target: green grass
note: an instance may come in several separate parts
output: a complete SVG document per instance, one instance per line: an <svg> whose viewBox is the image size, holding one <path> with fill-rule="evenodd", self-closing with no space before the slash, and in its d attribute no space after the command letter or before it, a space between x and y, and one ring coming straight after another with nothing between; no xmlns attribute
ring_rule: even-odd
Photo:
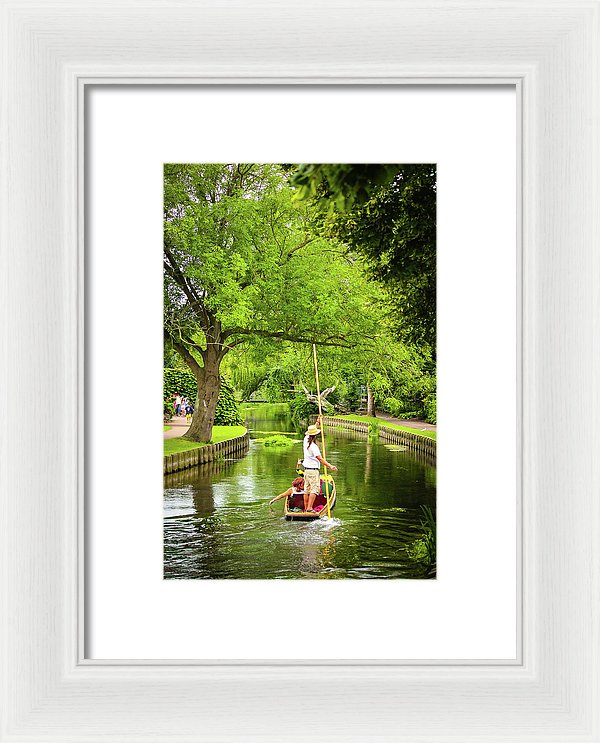
<svg viewBox="0 0 600 743"><path fill-rule="evenodd" d="M416 428L412 428L407 426L403 426L389 422L384 419L373 417L354 414L347 415L335 415L334 417L343 419L374 423L380 426L385 426L392 429L408 432L434 439L436 439L436 431L428 430L421 430Z"/></svg>
<svg viewBox="0 0 600 743"><path fill-rule="evenodd" d="M163 432L165 432L169 430L171 430L172 427L167 425L164 425Z"/></svg>
<svg viewBox="0 0 600 743"><path fill-rule="evenodd" d="M164 454L165 456L206 446L206 444L194 442L180 437L173 438L164 440ZM243 426L214 426L212 433L211 443L216 443L241 436L246 433L247 429Z"/></svg>
<svg viewBox="0 0 600 743"><path fill-rule="evenodd" d="M238 404L241 411L246 411L259 410L262 412L277 414L278 413L289 413L289 406L287 402L271 403L249 403L246 402Z"/></svg>

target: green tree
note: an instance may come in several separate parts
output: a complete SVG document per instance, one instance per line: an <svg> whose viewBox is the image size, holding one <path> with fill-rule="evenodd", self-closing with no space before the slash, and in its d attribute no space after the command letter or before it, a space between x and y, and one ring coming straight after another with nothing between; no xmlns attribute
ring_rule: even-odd
<svg viewBox="0 0 600 743"><path fill-rule="evenodd" d="M360 401L360 391L368 387L371 391L373 404L395 415L407 411L423 413L426 399L435 388L435 378L430 374L431 359L425 352L401 343L382 319L376 336L350 350L333 346L319 348L319 370L322 389L335 386L335 390L327 399L339 409L347 411L356 410ZM276 343L261 337L233 350L224 361L224 368L245 398L258 390L261 397L270 401L297 400L299 405L306 400L303 390L303 385L315 393L315 384L311 347L285 342Z"/></svg>
<svg viewBox="0 0 600 743"><path fill-rule="evenodd" d="M337 236L355 251L366 257L372 276L383 282L388 291L390 314L400 337L409 343L429 345L435 355L436 331L436 166L432 164L398 165L301 165L292 176L299 198L317 200L326 216L322 220L323 233Z"/></svg>
<svg viewBox="0 0 600 743"><path fill-rule="evenodd" d="M291 184L297 188L297 196L301 199L316 199L331 212L336 210L347 211L368 201L377 187L388 185L396 176L402 166L391 164L301 164L295 168L291 166Z"/></svg>
<svg viewBox="0 0 600 743"><path fill-rule="evenodd" d="M275 165L239 164L165 165L164 204L164 326L166 346L177 350L199 382L194 421L186 436L199 442L210 439L220 384L220 366L227 353L250 340L259 338L351 348L377 335L380 316L373 309L381 299L380 290L366 280L360 266L333 241L314 234L309 207L295 204L285 169Z"/></svg>

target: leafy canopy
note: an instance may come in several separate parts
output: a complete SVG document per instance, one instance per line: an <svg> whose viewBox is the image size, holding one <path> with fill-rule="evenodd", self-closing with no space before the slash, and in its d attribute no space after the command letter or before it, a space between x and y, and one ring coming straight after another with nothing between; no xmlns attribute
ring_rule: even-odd
<svg viewBox="0 0 600 743"><path fill-rule="evenodd" d="M367 280L357 261L334 239L322 237L313 231L310 206L297 204L287 183L287 173L281 166L251 164L165 165L165 327L168 337L201 354L209 344L217 344L223 354L252 335L349 347L377 334L380 318L381 289Z"/></svg>
<svg viewBox="0 0 600 743"><path fill-rule="evenodd" d="M300 165L292 177L292 182L298 187L297 198L320 205L323 216L321 220L322 234L335 237L365 257L372 276L381 281L387 290L391 317L401 338L416 344L428 344L435 352L436 298L436 166L431 164L417 165L353 165L327 164L323 165Z"/></svg>

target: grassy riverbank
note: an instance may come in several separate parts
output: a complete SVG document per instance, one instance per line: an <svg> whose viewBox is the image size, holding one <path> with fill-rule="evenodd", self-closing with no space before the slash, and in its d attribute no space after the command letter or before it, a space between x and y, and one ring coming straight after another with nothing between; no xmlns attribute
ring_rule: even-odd
<svg viewBox="0 0 600 743"><path fill-rule="evenodd" d="M423 430L406 426L395 424L380 418L355 414L341 415L336 414L334 417L342 419L365 422L380 426L384 426L389 428L427 437L436 440L436 431L428 430Z"/></svg>
<svg viewBox="0 0 600 743"><path fill-rule="evenodd" d="M165 456L206 446L208 444L190 441L181 437L177 437L164 440L164 454ZM211 444L217 443L244 435L247 429L243 426L214 426L212 432Z"/></svg>
<svg viewBox="0 0 600 743"><path fill-rule="evenodd" d="M265 402L243 402L239 404L239 408L242 413L249 412L256 410L260 410L262 414L273 415L282 414L286 414L290 412L289 404L286 402L273 403Z"/></svg>

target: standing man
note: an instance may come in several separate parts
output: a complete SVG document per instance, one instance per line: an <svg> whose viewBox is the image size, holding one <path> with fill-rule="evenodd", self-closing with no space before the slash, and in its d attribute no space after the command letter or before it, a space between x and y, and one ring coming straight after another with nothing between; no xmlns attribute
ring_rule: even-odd
<svg viewBox="0 0 600 743"><path fill-rule="evenodd" d="M317 437L321 431L317 425L310 425L306 431L303 444L304 454L303 464L305 485L304 490L304 510L307 512L314 512L313 506L316 497L320 490L320 463L333 471L337 471L337 467L327 462L322 456L319 448L316 442ZM320 416L317 420L317 424L321 424Z"/></svg>

